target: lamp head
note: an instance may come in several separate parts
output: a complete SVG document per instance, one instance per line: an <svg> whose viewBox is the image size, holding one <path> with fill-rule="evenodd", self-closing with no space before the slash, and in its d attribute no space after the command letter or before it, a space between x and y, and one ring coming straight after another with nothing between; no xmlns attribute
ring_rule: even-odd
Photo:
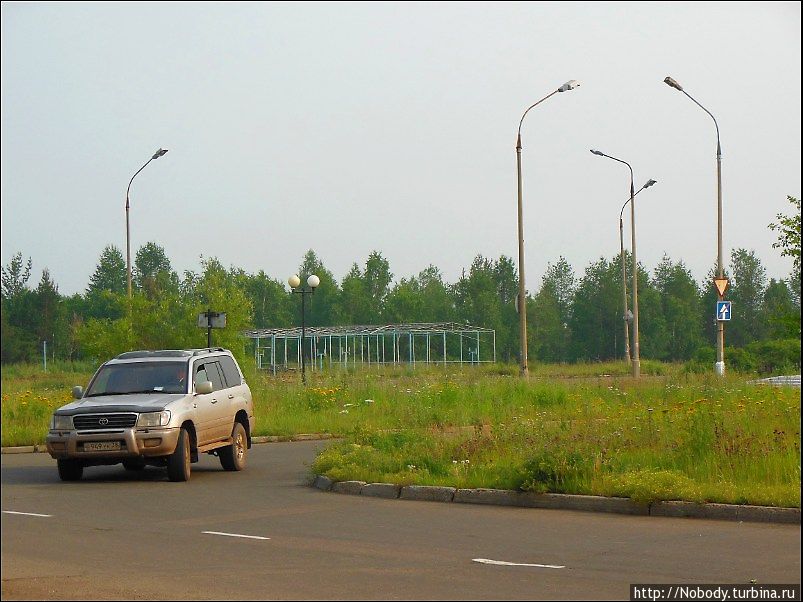
<svg viewBox="0 0 803 602"><path fill-rule="evenodd" d="M645 185L644 184L643 188L647 188L657 183L657 181L653 179L649 179Z"/></svg>
<svg viewBox="0 0 803 602"><path fill-rule="evenodd" d="M684 91L681 85L671 77L667 76L664 80L664 83L680 91Z"/></svg>
<svg viewBox="0 0 803 602"><path fill-rule="evenodd" d="M169 151L166 149L161 149L161 148L155 152L151 159L157 159L167 153Z"/></svg>
<svg viewBox="0 0 803 602"><path fill-rule="evenodd" d="M590 152L595 155L601 156L605 156L604 155L601 151L593 149L590 149Z"/></svg>
<svg viewBox="0 0 803 602"><path fill-rule="evenodd" d="M580 83L576 80L570 80L558 88L557 92L563 92L575 89L575 88L579 87Z"/></svg>
<svg viewBox="0 0 803 602"><path fill-rule="evenodd" d="M294 275L289 278L288 279L288 283L290 287L294 289L295 288L299 287L301 285L301 281L298 275Z"/></svg>
<svg viewBox="0 0 803 602"><path fill-rule="evenodd" d="M318 276L313 274L309 276L307 280L307 284L310 288L314 289L318 287L320 283L320 280Z"/></svg>

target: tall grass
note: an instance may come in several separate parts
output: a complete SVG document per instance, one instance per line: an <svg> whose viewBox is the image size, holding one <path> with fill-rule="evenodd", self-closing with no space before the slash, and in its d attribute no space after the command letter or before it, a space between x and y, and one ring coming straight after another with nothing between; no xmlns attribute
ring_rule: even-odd
<svg viewBox="0 0 803 602"><path fill-rule="evenodd" d="M800 399L798 390L751 386L738 376L725 378L677 374L671 377L651 379L532 380L528 383L504 377L419 379L411 390L404 380L384 382L350 397L337 390L314 388L305 395L322 397L347 408L352 425L346 441L329 448L317 460L313 469L338 480L349 479L416 484L431 484L627 496L645 502L657 499L674 499L800 506ZM451 428L473 424L473 432ZM360 403L363 396L374 401Z"/></svg>
<svg viewBox="0 0 803 602"><path fill-rule="evenodd" d="M30 445L38 443L43 443L48 430L50 417L55 409L72 401L71 388L75 385L86 386L97 366L90 362L53 362L48 364L46 373L41 364L8 364L2 366L2 375L0 379L2 427L2 446Z"/></svg>
<svg viewBox="0 0 803 602"><path fill-rule="evenodd" d="M308 373L308 387L302 387L297 372L273 376L246 366L246 375L256 403L256 435L325 432L346 436L318 456L313 469L334 478L409 484L433 484L627 496L638 500L671 499L800 506L800 390L750 385L738 374L724 378L687 373L678 365L649 363L649 374L635 382L622 362L606 364L532 366L529 382L517 378L517 366L491 365L469 367L393 367ZM93 366L53 366L46 375L32 365L2 368L2 445L42 443L52 409L70 401L70 386L89 382Z"/></svg>

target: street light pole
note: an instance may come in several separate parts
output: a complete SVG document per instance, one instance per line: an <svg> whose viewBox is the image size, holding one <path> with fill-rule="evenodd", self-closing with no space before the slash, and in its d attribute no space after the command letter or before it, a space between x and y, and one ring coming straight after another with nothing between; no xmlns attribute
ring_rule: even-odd
<svg viewBox="0 0 803 602"><path fill-rule="evenodd" d="M301 293L302 307L301 324L302 328L301 337L301 355L302 377L302 383L306 385L305 368L305 355L304 351L305 339L305 303L306 295L302 289Z"/></svg>
<svg viewBox="0 0 803 602"><path fill-rule="evenodd" d="M306 365L304 352L305 336L305 303L306 295L314 294L315 289L320 285L320 280L314 273L307 278L308 289L302 288L300 278L296 275L291 276L288 281L293 293L301 294L302 303L301 306L301 340L300 344L301 360L302 383L306 385L305 365Z"/></svg>
<svg viewBox="0 0 803 602"><path fill-rule="evenodd" d="M717 166L717 279L724 280L722 221L722 195L721 168L722 158L719 127L713 114L685 91L679 83L668 75L663 81L668 85L682 92L709 115L714 122L717 136L717 153L716 158ZM715 371L717 375L724 376L725 372L724 349L724 321L717 319L717 361L715 365ZM721 290L720 300L724 299L724 289Z"/></svg>
<svg viewBox="0 0 803 602"><path fill-rule="evenodd" d="M628 366L631 366L630 346L629 335L629 327L628 323L630 319L628 313L626 283L626 274L625 259L623 243L623 213L624 209L631 201L629 198L623 205L620 211L619 224L620 250L620 260L622 271L623 315L624 330L625 350L625 358ZM657 180L650 179L635 193L634 198L643 190L657 183Z"/></svg>
<svg viewBox="0 0 803 602"><path fill-rule="evenodd" d="M126 244L127 266L127 293L130 300L132 293L132 274L131 265L130 242L130 234L129 211L130 207L129 196L131 185L134 179L151 161L160 157L167 153L169 150L160 148L132 177L129 183L126 194L126 203L125 207L126 217Z"/></svg>
<svg viewBox="0 0 803 602"><path fill-rule="evenodd" d="M638 300L638 286L637 279L638 275L636 251L635 221L634 204L633 200L635 196L633 171L631 165L625 161L608 155L597 150L591 149L592 154L605 157L627 165L630 171L630 197L629 201L631 206L631 242L632 276L633 319L632 370L632 376L637 379L640 375L639 327Z"/></svg>
<svg viewBox="0 0 803 602"><path fill-rule="evenodd" d="M629 199L622 208L620 212L619 225L620 249L620 258L622 277L623 309L624 336L625 348L625 357L627 365L631 367L631 361L629 335L629 321L627 301L626 280L626 271L624 250L623 243L623 218L622 213Z"/></svg>
<svg viewBox="0 0 803 602"><path fill-rule="evenodd" d="M548 95L529 107L522 116L518 129L516 149L517 157L518 207L518 245L519 281L518 302L520 341L520 376L525 378L529 377L528 366L526 310L526 293L524 267L523 206L521 160L521 129L524 118L530 110L556 93L572 90L581 85L575 80L570 80Z"/></svg>

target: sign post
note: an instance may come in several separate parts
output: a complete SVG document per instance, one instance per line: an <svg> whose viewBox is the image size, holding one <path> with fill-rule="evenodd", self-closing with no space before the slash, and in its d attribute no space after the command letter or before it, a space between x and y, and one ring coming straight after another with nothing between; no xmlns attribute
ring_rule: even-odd
<svg viewBox="0 0 803 602"><path fill-rule="evenodd" d="M198 327L207 329L207 347L211 349L211 332L213 328L226 328L226 312L214 312L210 309L207 309L207 312L203 312L198 315Z"/></svg>
<svg viewBox="0 0 803 602"><path fill-rule="evenodd" d="M721 304L724 303L724 297L729 285L729 280L724 275L722 271L721 252L721 225L720 223L719 261L719 275L712 279L720 300L717 304L717 361L715 365L715 370L718 375L723 376L725 372L724 351L724 322L730 320L730 302L726 311L728 317L720 317L726 314L720 314Z"/></svg>

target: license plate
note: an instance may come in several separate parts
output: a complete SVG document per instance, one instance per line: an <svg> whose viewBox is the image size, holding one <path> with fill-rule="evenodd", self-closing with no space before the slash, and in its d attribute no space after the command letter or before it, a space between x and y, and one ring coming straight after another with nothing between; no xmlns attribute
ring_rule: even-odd
<svg viewBox="0 0 803 602"><path fill-rule="evenodd" d="M84 443L84 451L120 451L121 445L119 441L107 441L105 442L88 442Z"/></svg>

